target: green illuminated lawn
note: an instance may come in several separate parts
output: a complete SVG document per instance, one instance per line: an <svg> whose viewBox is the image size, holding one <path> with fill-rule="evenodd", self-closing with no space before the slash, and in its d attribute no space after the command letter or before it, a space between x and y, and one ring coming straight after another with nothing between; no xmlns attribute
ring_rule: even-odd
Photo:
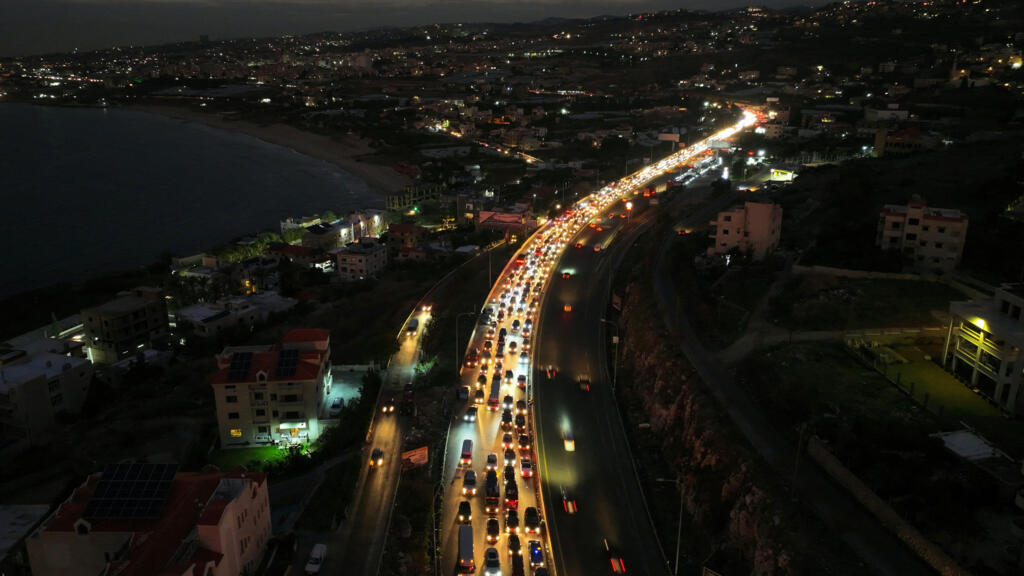
<svg viewBox="0 0 1024 576"><path fill-rule="evenodd" d="M250 463L254 461L267 462L277 462L284 459L286 452L275 446L263 446L259 447L214 450L208 457L209 463L217 466L223 471L229 471L240 465L251 468Z"/></svg>

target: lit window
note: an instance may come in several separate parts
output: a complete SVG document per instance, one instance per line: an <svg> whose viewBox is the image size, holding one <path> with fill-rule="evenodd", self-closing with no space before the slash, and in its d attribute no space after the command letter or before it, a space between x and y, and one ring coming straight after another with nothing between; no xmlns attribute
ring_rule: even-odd
<svg viewBox="0 0 1024 576"><path fill-rule="evenodd" d="M238 438L242 437L242 430L238 428L232 428L234 429L230 429L230 436L234 438Z"/></svg>

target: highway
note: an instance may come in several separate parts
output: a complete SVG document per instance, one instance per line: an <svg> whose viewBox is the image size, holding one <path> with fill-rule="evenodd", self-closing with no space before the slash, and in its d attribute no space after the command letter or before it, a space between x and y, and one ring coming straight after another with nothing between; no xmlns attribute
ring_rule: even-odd
<svg viewBox="0 0 1024 576"><path fill-rule="evenodd" d="M560 576L585 576L610 573L610 563L602 543L605 538L619 550L629 575L666 575L667 569L636 478L631 455L611 386L611 371L605 356L611 330L606 331L602 322L609 297L609 278L632 241L633 234L625 233L614 242L607 242L626 224L624 218L598 219L603 231L588 227L573 241L582 243L582 248L570 248L561 259L556 271L573 270L572 276L566 280L556 273L542 312L537 365L557 367L556 377L538 385L535 421L544 478L544 496L552 513L548 520ZM646 210L633 217L628 230L636 230L652 218L655 210ZM575 452L565 452L561 439L565 429L573 431L576 444ZM562 506L562 488L576 501L577 513L569 515ZM585 392L579 385L579 376L589 376L591 389ZM572 305L572 312L563 312L566 302ZM596 253L592 246L604 246L608 247Z"/></svg>
<svg viewBox="0 0 1024 576"><path fill-rule="evenodd" d="M738 123L620 180L577 202L565 215L543 225L520 249L499 276L471 337L458 386L468 387L470 397L456 408L446 443L442 480L444 489L439 541L440 575L459 571L459 505L466 501L472 514L474 570L483 572L484 550L493 545L499 552L501 574L513 574L508 545L507 503L503 500L493 515L501 528L496 545L485 542L484 465L489 454L496 454L499 486L503 485L505 457L501 421L502 405L491 411L487 406L492 378L499 378L498 398L528 402L530 415L525 424L526 430L536 429L536 439L530 439L531 449L518 449L518 431L511 429L518 491L519 538L528 574L528 541L537 539L543 549L545 566L552 574L591 575L611 572L605 539L614 547L630 574L662 575L668 573L644 501L607 375L604 338L601 326L613 264L628 248L634 234L615 239L623 224L635 232L654 211L639 212L646 201L634 196L640 187L706 152L708 140L726 138L754 124L756 118L746 111ZM512 324L529 320L538 323L536 351L522 355L512 349L524 350L524 332ZM524 510L537 506L543 519L540 535L524 535ZM535 460L539 454L539 468L531 479L524 476L519 465L524 456ZM562 489L569 489L580 509L571 515L564 510ZM466 494L463 484L469 469L477 474L476 494ZM472 441L471 464L461 461L463 441ZM581 374L591 375L591 390L583 393L577 380ZM636 216L628 216L624 197L637 202ZM574 434L580 448L574 449L563 433ZM499 354L500 330L508 332ZM475 406L476 419L464 417ZM549 375L545 368L550 365L558 369ZM537 485L542 485L543 498L538 498ZM521 376L526 380L523 387L516 385Z"/></svg>

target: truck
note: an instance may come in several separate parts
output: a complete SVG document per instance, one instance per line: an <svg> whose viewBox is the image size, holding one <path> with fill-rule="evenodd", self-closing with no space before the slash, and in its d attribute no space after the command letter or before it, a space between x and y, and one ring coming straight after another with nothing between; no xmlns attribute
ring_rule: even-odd
<svg viewBox="0 0 1024 576"><path fill-rule="evenodd" d="M500 382L501 384L500 378L496 379L492 379L490 390L490 394L487 402L488 406L488 410L497 411L499 407Z"/></svg>
<svg viewBox="0 0 1024 576"><path fill-rule="evenodd" d="M487 470L485 489L485 510L488 515L498 515L500 503L500 495L497 475L495 470Z"/></svg>
<svg viewBox="0 0 1024 576"><path fill-rule="evenodd" d="M473 547L473 529L471 525L461 525L459 528L457 569L457 573L475 573L475 559Z"/></svg>
<svg viewBox="0 0 1024 576"><path fill-rule="evenodd" d="M418 319L414 318L408 321L406 331L406 335L412 337L416 336L418 329Z"/></svg>

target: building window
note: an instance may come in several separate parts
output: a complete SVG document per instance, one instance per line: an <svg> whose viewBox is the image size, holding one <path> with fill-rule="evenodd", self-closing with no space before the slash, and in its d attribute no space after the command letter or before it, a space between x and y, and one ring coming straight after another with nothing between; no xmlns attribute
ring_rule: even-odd
<svg viewBox="0 0 1024 576"><path fill-rule="evenodd" d="M276 401L277 399L277 394L272 393L270 396L270 400L272 401Z"/></svg>
<svg viewBox="0 0 1024 576"><path fill-rule="evenodd" d="M283 402L296 402L299 400L298 395L294 394L288 394L283 397Z"/></svg>
<svg viewBox="0 0 1024 576"><path fill-rule="evenodd" d="M276 418L280 415L279 414L278 410L273 410L272 413L272 417Z"/></svg>
<svg viewBox="0 0 1024 576"><path fill-rule="evenodd" d="M723 221L726 222L731 222L732 220L732 219L731 215L726 215L723 217Z"/></svg>
<svg viewBox="0 0 1024 576"><path fill-rule="evenodd" d="M889 238L889 243L893 245L897 244L899 242L899 238L895 236L893 236Z"/></svg>
<svg viewBox="0 0 1024 576"><path fill-rule="evenodd" d="M50 398L51 404L53 407L57 407L63 405L63 396L61 393L57 393Z"/></svg>
<svg viewBox="0 0 1024 576"><path fill-rule="evenodd" d="M929 226L923 226L922 229L922 231L926 232L929 231Z"/></svg>
<svg viewBox="0 0 1024 576"><path fill-rule="evenodd" d="M894 230L899 230L901 227L900 222L896 221L895 221L891 223L891 229Z"/></svg>
<svg viewBox="0 0 1024 576"><path fill-rule="evenodd" d="M285 412L285 418L290 419L300 419L301 417L299 412L297 411L289 411Z"/></svg>
<svg viewBox="0 0 1024 576"><path fill-rule="evenodd" d="M729 235L730 233L731 232L727 229L723 229L722 231L722 235Z"/></svg>
<svg viewBox="0 0 1024 576"><path fill-rule="evenodd" d="M258 401L262 401L264 398L264 393L260 392L255 392L254 395L254 400Z"/></svg>
<svg viewBox="0 0 1024 576"><path fill-rule="evenodd" d="M269 427L267 426L258 426L258 432L261 434L269 434Z"/></svg>
<svg viewBox="0 0 1024 576"><path fill-rule="evenodd" d="M225 402L230 403L237 403L238 399L237 395L229 395L225 397Z"/></svg>
<svg viewBox="0 0 1024 576"><path fill-rule="evenodd" d="M236 420L240 418L240 416L238 412L232 412L228 413L228 419L231 420Z"/></svg>
<svg viewBox="0 0 1024 576"><path fill-rule="evenodd" d="M60 391L60 380L53 380L48 383L48 390L50 394Z"/></svg>
<svg viewBox="0 0 1024 576"><path fill-rule="evenodd" d="M914 233L907 233L905 237L906 240L912 241L917 239L917 235Z"/></svg>
<svg viewBox="0 0 1024 576"><path fill-rule="evenodd" d="M938 230L939 233L944 233L946 232L946 228L944 227L939 227Z"/></svg>
<svg viewBox="0 0 1024 576"><path fill-rule="evenodd" d="M257 409L256 412L256 416L260 417L264 417L266 414L266 413L265 409Z"/></svg>
<svg viewBox="0 0 1024 576"><path fill-rule="evenodd" d="M939 248L940 250L943 246L943 243L941 242L936 242L935 244L935 248Z"/></svg>
<svg viewBox="0 0 1024 576"><path fill-rule="evenodd" d="M231 437L235 438L239 438L242 437L242 430L239 428L232 428L229 432Z"/></svg>

